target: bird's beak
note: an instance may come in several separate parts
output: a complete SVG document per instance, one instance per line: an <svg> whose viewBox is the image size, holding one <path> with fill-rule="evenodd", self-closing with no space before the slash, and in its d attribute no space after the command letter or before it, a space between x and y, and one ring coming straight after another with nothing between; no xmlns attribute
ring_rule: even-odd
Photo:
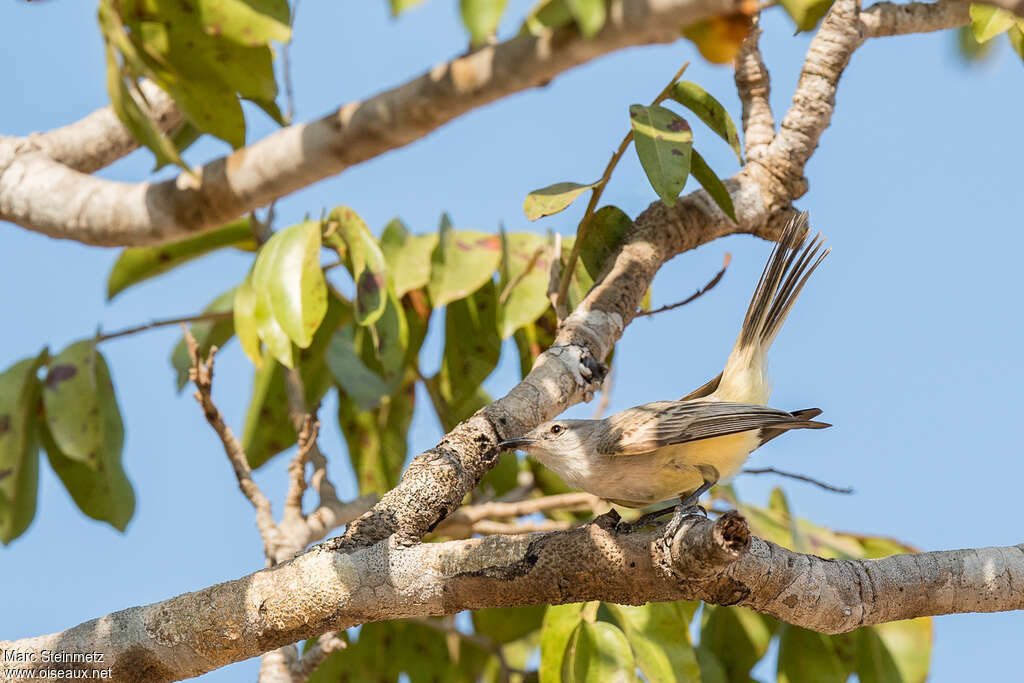
<svg viewBox="0 0 1024 683"><path fill-rule="evenodd" d="M537 439L521 437L522 438L511 439L499 442L498 447L502 450L512 450L528 446L534 443Z"/></svg>

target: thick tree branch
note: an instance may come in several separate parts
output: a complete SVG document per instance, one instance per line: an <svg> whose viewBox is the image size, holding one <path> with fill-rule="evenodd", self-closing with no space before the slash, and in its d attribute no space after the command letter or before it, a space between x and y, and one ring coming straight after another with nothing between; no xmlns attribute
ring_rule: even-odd
<svg viewBox="0 0 1024 683"><path fill-rule="evenodd" d="M151 245L187 237L216 226L342 170L419 139L454 118L507 95L544 84L564 71L622 47L678 40L680 26L693 24L708 17L738 11L742 0L623 0L599 35L584 40L573 27L564 27L542 36L522 35L500 44L486 47L438 66L414 80L362 102L351 103L317 121L287 128L228 156L167 182L126 184L103 180L76 172L16 140L0 140L0 217L40 233L96 245Z"/></svg>
<svg viewBox="0 0 1024 683"><path fill-rule="evenodd" d="M759 39L762 32L759 23L759 19L755 19L754 25L744 41L736 60L734 77L742 107L741 117L744 138L745 154L748 159L761 159L774 138L775 132L774 118L770 106L770 78L759 49Z"/></svg>
<svg viewBox="0 0 1024 683"><path fill-rule="evenodd" d="M169 681L195 675L319 633L377 620L452 614L465 609L600 600L628 604L697 598L714 604L746 606L796 625L833 634L862 626L922 616L973 611L991 612L1024 608L1024 546L900 555L874 560L828 560L796 553L751 536L744 519L732 511L713 522L703 518L690 518L667 548L660 528L648 532L616 533L614 526L596 523L569 531L403 546L391 540L352 552L316 551L255 574L155 604L121 611L61 633L0 644L9 651L105 652L107 659L96 667L114 666L114 679L121 681Z"/></svg>

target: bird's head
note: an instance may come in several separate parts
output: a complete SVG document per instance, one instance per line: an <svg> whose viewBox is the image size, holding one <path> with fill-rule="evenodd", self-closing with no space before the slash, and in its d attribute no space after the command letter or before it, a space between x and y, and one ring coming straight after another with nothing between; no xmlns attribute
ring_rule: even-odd
<svg viewBox="0 0 1024 683"><path fill-rule="evenodd" d="M504 450L519 449L542 461L549 457L562 458L593 451L592 441L600 422L595 420L556 420L539 425L521 437L500 442L498 447Z"/></svg>

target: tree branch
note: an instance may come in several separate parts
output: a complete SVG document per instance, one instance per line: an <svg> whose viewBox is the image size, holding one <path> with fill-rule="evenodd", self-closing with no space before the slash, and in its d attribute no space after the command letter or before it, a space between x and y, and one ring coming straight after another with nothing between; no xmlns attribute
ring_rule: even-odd
<svg viewBox="0 0 1024 683"><path fill-rule="evenodd" d="M547 83L558 74L607 53L630 46L678 40L680 27L717 15L738 11L743 0L624 0L599 34L584 40L573 27L563 27L542 36L523 34L503 43L481 49L438 66L414 80L362 102L351 103L315 122L287 127L255 143L175 179L159 183L125 184L99 179L76 172L16 140L0 140L0 218L53 237L106 246L152 245L188 237L222 224L310 184L420 138L458 116L510 94Z"/></svg>
<svg viewBox="0 0 1024 683"><path fill-rule="evenodd" d="M770 78L759 49L759 39L762 31L759 25L759 18L755 18L754 24L742 45L736 60L734 78L742 107L742 126L744 138L745 154L748 159L762 159L775 136L774 118L770 106Z"/></svg>
<svg viewBox="0 0 1024 683"><path fill-rule="evenodd" d="M600 600L625 604L698 598L712 604L743 605L796 625L835 634L863 626L923 616L974 611L991 612L1024 608L1024 545L903 555L873 560L829 560L793 552L752 536L743 517L731 511L715 521L690 517L666 548L661 527L648 532L616 533L613 525L596 523L568 531L520 536L502 536L402 547L392 539L354 552L313 551L294 560L242 578L151 605L127 609L56 634L0 644L0 648L22 652L104 652L105 662L64 666L113 668L113 678L120 681L168 681L193 676L298 640L369 621L453 614L466 609ZM62 666L41 662L27 667Z"/></svg>

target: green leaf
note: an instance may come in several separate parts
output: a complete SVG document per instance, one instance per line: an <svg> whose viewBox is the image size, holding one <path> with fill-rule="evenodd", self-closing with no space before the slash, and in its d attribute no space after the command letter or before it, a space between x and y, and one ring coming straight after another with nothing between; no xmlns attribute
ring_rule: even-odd
<svg viewBox="0 0 1024 683"><path fill-rule="evenodd" d="M666 205L672 206L685 185L690 168L690 158L692 146L692 134L689 124L681 117L670 110L660 106L630 105L630 113L636 150L642 165L653 188Z"/></svg>
<svg viewBox="0 0 1024 683"><path fill-rule="evenodd" d="M526 197L523 204L524 213L529 220L533 221L545 216L556 214L569 206L585 191L596 187L599 183L585 184L580 184L572 182L562 182L532 191Z"/></svg>
<svg viewBox="0 0 1024 683"><path fill-rule="evenodd" d="M233 247L246 250L255 250L249 218L245 218L232 222L218 229L185 240L156 247L141 247L124 249L111 270L107 281L107 299L109 300L127 288L161 274L208 253L226 247Z"/></svg>
<svg viewBox="0 0 1024 683"><path fill-rule="evenodd" d="M431 255L438 242L438 234L418 235L411 235L403 223L396 217L385 226L380 239L380 246L395 294L400 298L412 290L426 286L430 279Z"/></svg>
<svg viewBox="0 0 1024 683"><path fill-rule="evenodd" d="M23 533L31 523L36 511L38 485L38 444L36 438L36 416L41 388L37 373L49 355L45 348L38 356L19 361L0 374L0 542L6 545Z"/></svg>
<svg viewBox="0 0 1024 683"><path fill-rule="evenodd" d="M67 457L96 469L100 463L103 440L104 419L101 413L99 392L97 384L97 353L93 340L72 343L51 360L45 383L43 400L48 428L59 448Z"/></svg>
<svg viewBox="0 0 1024 683"><path fill-rule="evenodd" d="M694 649L700 669L700 679L695 679L703 683L728 683L726 671L716 656L705 647L700 645Z"/></svg>
<svg viewBox="0 0 1024 683"><path fill-rule="evenodd" d="M585 602L562 605L553 605L546 608L542 622L540 647L541 651L540 664L538 673L540 683L561 683L563 663L570 640L582 620L582 612Z"/></svg>
<svg viewBox="0 0 1024 683"><path fill-rule="evenodd" d="M836 651L835 646L829 636L787 624L783 624L780 631L778 662L778 683L845 683L851 672L846 670Z"/></svg>
<svg viewBox="0 0 1024 683"><path fill-rule="evenodd" d="M676 84L672 90L672 98L695 113L701 120L731 146L740 164L744 163L737 130L727 111L719 101L697 84L689 81L681 81Z"/></svg>
<svg viewBox="0 0 1024 683"><path fill-rule="evenodd" d="M1024 59L1024 20L1018 19L1015 26L1011 27L1008 32L1008 38L1013 48L1021 59Z"/></svg>
<svg viewBox="0 0 1024 683"><path fill-rule="evenodd" d="M286 0L197 0L199 12L199 20L207 34L214 36L220 36L240 44L250 46L261 46L272 40L280 42L289 42L291 38L290 11Z"/></svg>
<svg viewBox="0 0 1024 683"><path fill-rule="evenodd" d="M253 285L257 292L265 291L274 318L289 338L302 348L308 347L327 311L327 286L320 264L321 234L319 221L306 221L274 234L261 250L254 270ZM261 269L261 259L265 267Z"/></svg>
<svg viewBox="0 0 1024 683"><path fill-rule="evenodd" d="M520 31L521 34L528 34L539 36L566 25L573 21L573 16L568 7L565 0L541 0L528 14Z"/></svg>
<svg viewBox="0 0 1024 683"><path fill-rule="evenodd" d="M361 325L369 325L376 321L383 313L387 298L387 271L384 257L380 248L362 218L348 207L337 207L328 215L328 229L335 228L346 246L345 259L346 265L356 285L356 321Z"/></svg>
<svg viewBox="0 0 1024 683"><path fill-rule="evenodd" d="M370 326L356 330L356 334L362 337L360 345L362 358L389 386L389 392L396 390L403 380L407 365L415 359L415 350L410 354L410 331L405 309L401 301L389 289L387 304L381 317Z"/></svg>
<svg viewBox="0 0 1024 683"><path fill-rule="evenodd" d="M714 607L705 604L700 641L701 646L716 657L726 670L726 678L731 683L748 682L750 670L765 654L778 624L775 620L745 608L737 607Z"/></svg>
<svg viewBox="0 0 1024 683"><path fill-rule="evenodd" d="M588 219L583 243L580 250L580 259L592 281L599 276L607 260L617 253L626 234L633 224L630 218L620 208L610 205L601 208Z"/></svg>
<svg viewBox="0 0 1024 683"><path fill-rule="evenodd" d="M425 0L390 0L390 6L393 17L397 17L404 12L422 3Z"/></svg>
<svg viewBox="0 0 1024 683"><path fill-rule="evenodd" d="M549 308L547 293L550 266L546 241L542 236L530 233L507 233L501 231L502 247L500 291L498 310L498 325L500 339L506 339L518 329L535 321Z"/></svg>
<svg viewBox="0 0 1024 683"><path fill-rule="evenodd" d="M220 320L202 321L193 323L189 329L199 346L200 355L205 358L212 346L222 347L234 334L234 325L232 317ZM177 389L179 393L189 381L189 371L191 363L187 345L183 336L176 345L171 355L171 362L176 372ZM231 313L236 293L236 289L231 289L218 297L204 309L203 313Z"/></svg>
<svg viewBox="0 0 1024 683"><path fill-rule="evenodd" d="M503 644L520 639L540 628L544 618L546 608L540 604L535 606L494 608L477 610L471 613L475 632L486 636L497 644Z"/></svg>
<svg viewBox="0 0 1024 683"><path fill-rule="evenodd" d="M124 437L124 428L108 366L102 354L97 352L95 363L97 397L102 421L102 445L99 451L98 466L93 468L65 455L57 445L45 424L40 424L40 439L47 452L50 464L80 510L89 517L104 522L123 532L134 514L135 504L134 490L123 469L122 460Z"/></svg>
<svg viewBox="0 0 1024 683"><path fill-rule="evenodd" d="M351 462L357 478L360 493L384 493L397 485L407 453L407 438L415 406L415 382L411 381L393 395L380 397L377 404L371 409L360 406L350 392L339 392L339 425L346 441Z"/></svg>
<svg viewBox="0 0 1024 683"><path fill-rule="evenodd" d="M627 683L637 680L635 672L636 664L628 642L623 632L611 623L599 621L594 623L583 621L580 625L576 643L575 656L573 662L573 681L580 683Z"/></svg>
<svg viewBox="0 0 1024 683"><path fill-rule="evenodd" d="M691 153L691 166L690 171L719 207L734 223L737 221L734 206L728 191L722 182L697 151L693 149Z"/></svg>
<svg viewBox="0 0 1024 683"><path fill-rule="evenodd" d="M980 44L974 37L973 32L969 24L956 29L957 33L957 45L960 55L968 61L980 61L990 56L993 52L996 42L990 41Z"/></svg>
<svg viewBox="0 0 1024 683"><path fill-rule="evenodd" d="M354 402L360 410L370 410L376 407L384 397L390 393L389 387L382 378L364 364L355 346L355 325L346 325L335 332L328 347L325 359L332 376L342 389L344 394Z"/></svg>
<svg viewBox="0 0 1024 683"><path fill-rule="evenodd" d="M496 32L506 5L507 0L460 0L460 10L463 23L470 35L472 45L477 46L483 44Z"/></svg>
<svg viewBox="0 0 1024 683"><path fill-rule="evenodd" d="M969 9L972 33L978 43L984 43L1014 26L1015 18L1013 14L1006 10L989 5L972 3Z"/></svg>
<svg viewBox="0 0 1024 683"><path fill-rule="evenodd" d="M460 421L470 416L469 405L474 406L473 412L478 408L476 399L479 395L481 385L497 365L501 350L501 339L498 333L496 316L497 294L493 281L488 281L477 291L463 298L448 304L445 314L445 342L443 359L438 376L440 392L446 402L455 412L455 420Z"/></svg>
<svg viewBox="0 0 1024 683"><path fill-rule="evenodd" d="M258 366L254 376L253 388L242 436L242 444L251 467L257 468L277 453L295 444L297 437L291 421L283 367L268 357ZM324 358L328 344L338 326L351 319L351 313L347 305L332 296L329 299L327 313L310 346L300 350L297 355L298 366L306 391L305 402L307 406L315 406L331 386L331 376L326 367Z"/></svg>
<svg viewBox="0 0 1024 683"><path fill-rule="evenodd" d="M606 606L612 611L623 630L635 656L637 664L647 680L668 683L700 681L700 668L688 634L687 625L692 612L688 615L680 603L651 603L639 607L610 604Z"/></svg>
<svg viewBox="0 0 1024 683"><path fill-rule="evenodd" d="M835 0L781 0L782 6L794 21L799 31L807 31L814 28L832 5Z"/></svg>
<svg viewBox="0 0 1024 683"><path fill-rule="evenodd" d="M606 20L606 13L605 0L565 0L566 3L584 38L590 38L600 31Z"/></svg>
<svg viewBox="0 0 1024 683"><path fill-rule="evenodd" d="M857 647L856 673L861 683L922 683L927 679L932 643L932 623L930 618L915 619L887 623L868 628L861 628L856 631Z"/></svg>
<svg viewBox="0 0 1024 683"><path fill-rule="evenodd" d="M250 271L243 282L236 288L233 303L233 326L244 352L258 368L262 362L262 354L260 346L259 327L256 317L257 296L252 285L252 272Z"/></svg>
<svg viewBox="0 0 1024 683"><path fill-rule="evenodd" d="M433 307L439 308L474 292L491 279L494 271L498 266L501 254L499 236L473 231L454 231L447 214L442 217L438 244L431 255L431 267L428 291Z"/></svg>

